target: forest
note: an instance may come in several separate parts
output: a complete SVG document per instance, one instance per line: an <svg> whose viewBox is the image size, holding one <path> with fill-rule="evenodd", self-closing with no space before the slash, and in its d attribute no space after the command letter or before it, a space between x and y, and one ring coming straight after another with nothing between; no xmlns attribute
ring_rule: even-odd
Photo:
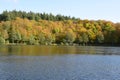
<svg viewBox="0 0 120 80"><path fill-rule="evenodd" d="M120 23L114 23L110 21L102 20L82 20L78 18L67 16L62 15L58 14L59 15L53 15L52 13L48 14L44 13L36 13L29 11L31 12L19 11L14 10L12 11L3 11L0 15L0 45L22 44L27 45L105 45L119 45L120 43Z"/></svg>

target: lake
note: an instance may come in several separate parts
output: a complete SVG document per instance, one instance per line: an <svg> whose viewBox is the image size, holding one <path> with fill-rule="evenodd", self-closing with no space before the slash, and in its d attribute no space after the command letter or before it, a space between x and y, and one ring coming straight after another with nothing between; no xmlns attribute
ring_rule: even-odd
<svg viewBox="0 0 120 80"><path fill-rule="evenodd" d="M119 57L120 51L120 47L108 47L90 46L0 46L0 80L120 80L120 55Z"/></svg>

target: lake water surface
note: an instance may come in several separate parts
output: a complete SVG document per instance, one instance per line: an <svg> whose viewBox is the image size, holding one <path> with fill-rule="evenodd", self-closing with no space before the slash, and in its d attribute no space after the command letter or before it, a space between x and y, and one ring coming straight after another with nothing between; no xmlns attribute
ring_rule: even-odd
<svg viewBox="0 0 120 80"><path fill-rule="evenodd" d="M120 51L120 47L106 47L82 46L84 47L78 46L1 46L0 49L0 80L120 80L120 55L119 57Z"/></svg>

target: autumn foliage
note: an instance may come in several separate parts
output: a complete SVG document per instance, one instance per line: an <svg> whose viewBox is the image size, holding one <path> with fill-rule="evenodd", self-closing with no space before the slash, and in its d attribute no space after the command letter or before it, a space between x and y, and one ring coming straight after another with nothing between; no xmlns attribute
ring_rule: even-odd
<svg viewBox="0 0 120 80"><path fill-rule="evenodd" d="M34 19L30 19L26 18L16 17L15 19L5 20L1 20L0 23L0 44L24 44L35 45L33 44L40 45L50 45L55 44L72 45L76 44L81 45L99 44L111 44L109 45L119 44L120 42L120 23L114 23L109 21L99 20L96 21L88 20L72 19L72 18L60 20L51 20L37 19L37 21Z"/></svg>

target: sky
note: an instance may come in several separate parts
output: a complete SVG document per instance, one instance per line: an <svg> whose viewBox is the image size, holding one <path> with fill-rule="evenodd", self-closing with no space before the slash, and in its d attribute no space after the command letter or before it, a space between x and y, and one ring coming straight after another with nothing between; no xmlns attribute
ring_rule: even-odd
<svg viewBox="0 0 120 80"><path fill-rule="evenodd" d="M0 13L1 13L6 10L10 11L15 10L19 10L28 12L30 11L43 13L43 12L47 13L51 13L55 15L59 14L67 16L69 16L73 17L73 16L77 18L84 19L93 20L97 20L101 19L102 20L106 20L114 22L120 22L120 0L0 0Z"/></svg>

